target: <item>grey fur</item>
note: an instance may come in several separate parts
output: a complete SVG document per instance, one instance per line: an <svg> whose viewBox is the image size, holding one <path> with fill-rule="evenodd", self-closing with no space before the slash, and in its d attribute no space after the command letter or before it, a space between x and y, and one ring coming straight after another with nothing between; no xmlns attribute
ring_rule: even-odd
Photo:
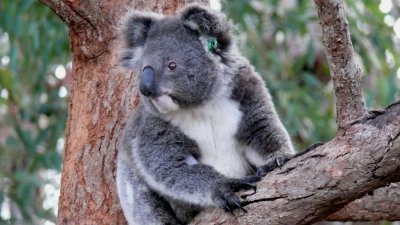
<svg viewBox="0 0 400 225"><path fill-rule="evenodd" d="M130 224L186 224L204 207L217 206L229 211L239 208L240 199L233 193L241 189L250 189L254 187L252 183L258 181L258 177L251 176L259 166L264 173L273 168L274 159L281 157L290 158L294 152L289 136L279 119L270 96L261 79L246 59L241 56L237 49L232 31L232 25L223 14L197 5L192 5L185 8L176 16L164 17L154 14L135 12L128 17L122 31L125 46L122 52L121 63L125 68L137 70L140 74L144 67L151 67L154 71L152 96L141 95L141 103L127 124L118 155L117 182L119 196L124 213ZM234 154L242 159L233 158L231 161L223 162L217 157L217 166L206 160L206 154L213 152L203 146L236 146L239 149L223 149L228 154ZM210 115L214 112L226 115L228 120L238 124L225 127L221 116ZM204 135L193 132L190 127L190 117L194 119ZM218 39L218 46L210 51L207 48L207 39ZM215 134L225 138L224 133L232 134L229 140L216 140L206 134ZM241 174L229 173L228 168L236 169L242 163ZM171 62L176 62L176 69L171 70L169 66ZM210 145L201 140L216 141ZM139 76L138 81L141 85L143 77ZM228 107L219 107L220 102ZM202 121L210 126L203 126ZM227 143L222 145L216 142Z"/></svg>

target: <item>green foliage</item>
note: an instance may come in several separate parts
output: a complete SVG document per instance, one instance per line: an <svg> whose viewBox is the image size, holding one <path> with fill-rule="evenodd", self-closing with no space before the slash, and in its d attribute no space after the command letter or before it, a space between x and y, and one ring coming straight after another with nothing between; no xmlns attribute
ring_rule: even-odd
<svg viewBox="0 0 400 225"><path fill-rule="evenodd" d="M59 96L59 90L64 84L54 76L54 67L58 64L67 64L69 48L66 26L62 22L49 8L34 0L16 0L14 1L1 1L0 6L0 191L0 212L2 203L8 198L8 204L3 204L3 208L13 205L15 209L10 212L11 218L0 218L0 224L18 223L34 224L47 219L54 220L55 216L52 211L43 206L44 196L43 185L52 182L46 174L50 171L61 171L61 160L60 149L57 150L57 142L63 135L66 119L66 99Z"/></svg>
<svg viewBox="0 0 400 225"><path fill-rule="evenodd" d="M334 137L336 131L334 94L329 69L322 44L321 29L318 23L317 12L313 1L301 0L294 1L256 0L251 1L243 0L236 1L224 1L223 7L227 14L237 24L243 52L248 56L258 72L263 76L270 90L280 114L299 149L303 149L312 143L327 141ZM384 23L385 14L378 9L380 1L371 0L367 1L346 1L346 7L350 30L355 50L364 74L364 90L367 106L372 108L383 107L394 101L399 97L399 81L396 76L396 72L400 65L400 59L398 41L394 35L393 28Z"/></svg>

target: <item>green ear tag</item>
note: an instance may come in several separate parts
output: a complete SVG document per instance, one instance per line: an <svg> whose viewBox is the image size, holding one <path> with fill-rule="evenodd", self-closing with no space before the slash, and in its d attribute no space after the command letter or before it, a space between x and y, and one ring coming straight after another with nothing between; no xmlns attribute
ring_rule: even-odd
<svg viewBox="0 0 400 225"><path fill-rule="evenodd" d="M217 49L218 45L218 42L216 38L215 37L213 38L208 39L207 48L208 46L208 51L212 52L212 51Z"/></svg>

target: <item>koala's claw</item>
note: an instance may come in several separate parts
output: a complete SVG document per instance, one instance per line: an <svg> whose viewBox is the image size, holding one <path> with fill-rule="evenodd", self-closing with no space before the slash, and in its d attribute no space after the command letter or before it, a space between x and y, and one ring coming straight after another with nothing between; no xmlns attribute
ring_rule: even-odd
<svg viewBox="0 0 400 225"><path fill-rule="evenodd" d="M241 181L247 183L252 184L256 183L262 179L258 176L252 175L249 176L247 176L241 179Z"/></svg>
<svg viewBox="0 0 400 225"><path fill-rule="evenodd" d="M233 210L237 209L241 209L243 212L248 213L246 212L248 211L243 208L239 199L234 193L226 193L221 196L221 198L223 207L222 207L226 212L230 212L233 216L234 215Z"/></svg>
<svg viewBox="0 0 400 225"><path fill-rule="evenodd" d="M232 184L233 191L236 192L242 190L253 190L254 192L256 191L256 187L255 183L256 183L262 179L258 176L248 176L239 180L235 180Z"/></svg>
<svg viewBox="0 0 400 225"><path fill-rule="evenodd" d="M275 162L278 168L279 166L279 168L282 167L287 160L286 158L282 157L277 157L275 160Z"/></svg>
<svg viewBox="0 0 400 225"><path fill-rule="evenodd" d="M239 197L233 193L242 190L253 190L253 193L246 196L252 195L256 193L256 187L255 183L261 180L261 178L257 176L248 176L241 179L230 179L224 186L219 186L216 190L215 200L215 204L226 211L232 214L235 209L239 209L246 213L247 213L247 210L243 208L242 204Z"/></svg>
<svg viewBox="0 0 400 225"><path fill-rule="evenodd" d="M238 202L234 202L237 208L241 209L243 212L247 213L247 210L243 208L240 201Z"/></svg>
<svg viewBox="0 0 400 225"><path fill-rule="evenodd" d="M258 168L257 167L256 175L260 177L264 177L267 173L273 170L277 167L281 167L292 158L287 157L283 157L279 156L280 157L276 157L275 160L272 161Z"/></svg>
<svg viewBox="0 0 400 225"><path fill-rule="evenodd" d="M233 211L226 202L224 202L224 206L222 208L226 211L224 212L229 212L233 215L234 215Z"/></svg>

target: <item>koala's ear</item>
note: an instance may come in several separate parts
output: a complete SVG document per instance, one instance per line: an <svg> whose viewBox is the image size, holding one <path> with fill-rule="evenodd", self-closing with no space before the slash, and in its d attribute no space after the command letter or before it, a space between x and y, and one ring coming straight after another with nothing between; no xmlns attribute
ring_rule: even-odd
<svg viewBox="0 0 400 225"><path fill-rule="evenodd" d="M190 29L195 31L199 33L199 35L205 37L208 41L208 50L214 53L218 53L227 50L231 45L233 40L232 29L233 25L226 17L224 14L196 4L191 4L183 9L180 13L181 18L186 26ZM214 43L216 39L217 43Z"/></svg>
<svg viewBox="0 0 400 225"><path fill-rule="evenodd" d="M142 48L146 41L148 33L152 25L158 20L162 19L161 15L153 13L149 13L134 11L127 16L123 22L121 31L120 32L122 39L123 45L123 49L120 55L120 62L123 67L130 69L134 68L137 63L140 59L142 55Z"/></svg>

